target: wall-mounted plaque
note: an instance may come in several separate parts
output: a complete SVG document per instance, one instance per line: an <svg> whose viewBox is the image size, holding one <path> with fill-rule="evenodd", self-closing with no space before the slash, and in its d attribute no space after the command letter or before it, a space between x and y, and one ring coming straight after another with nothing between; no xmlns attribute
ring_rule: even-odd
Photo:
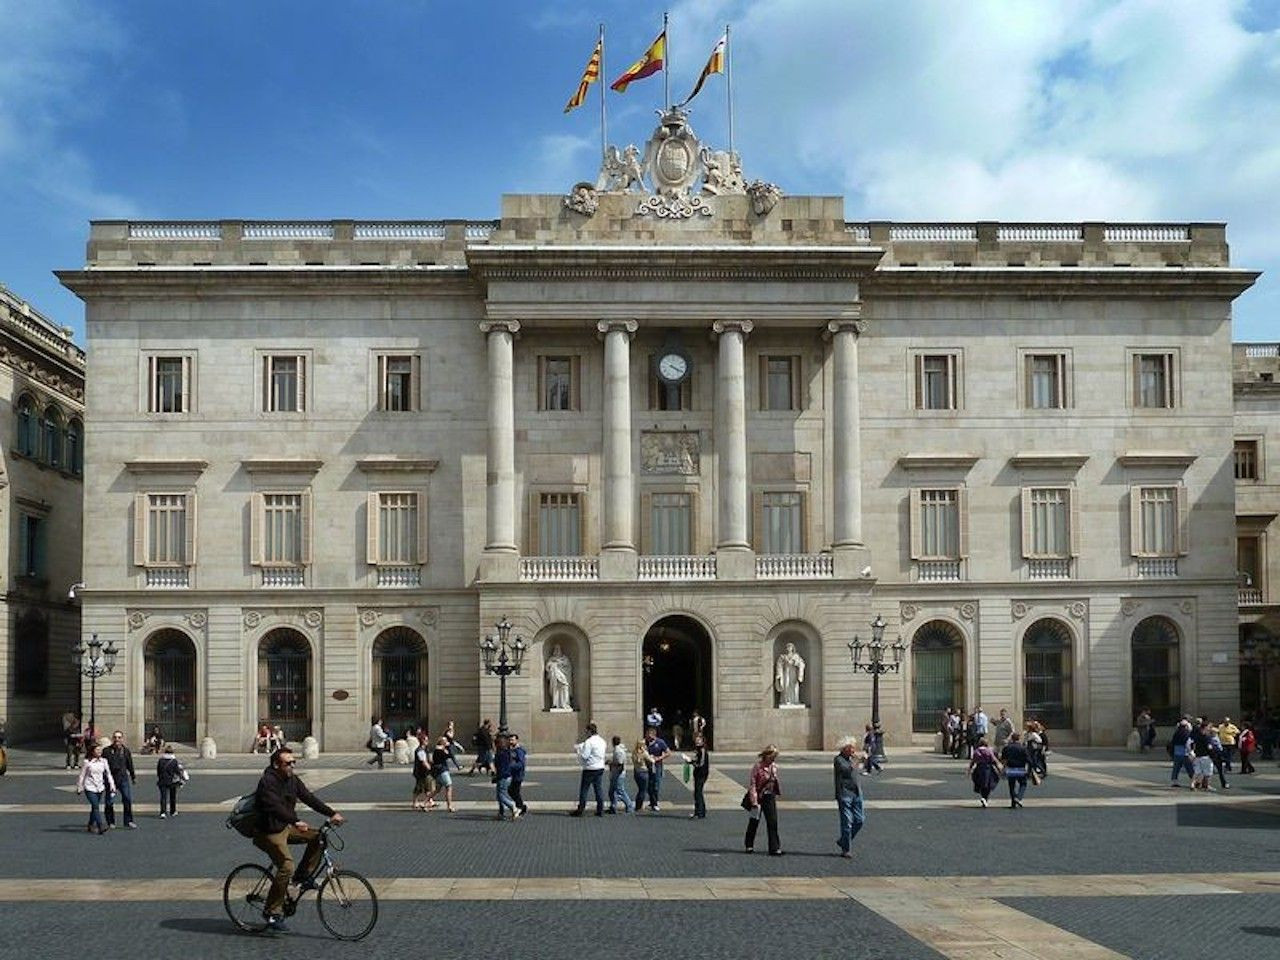
<svg viewBox="0 0 1280 960"><path fill-rule="evenodd" d="M335 700L340 702L348 699L350 695L348 691L344 689L339 689L332 692L332 698Z"/></svg>
<svg viewBox="0 0 1280 960"><path fill-rule="evenodd" d="M646 474L696 476L700 473L700 436L698 432L670 431L643 431L641 435L640 447L642 471Z"/></svg>

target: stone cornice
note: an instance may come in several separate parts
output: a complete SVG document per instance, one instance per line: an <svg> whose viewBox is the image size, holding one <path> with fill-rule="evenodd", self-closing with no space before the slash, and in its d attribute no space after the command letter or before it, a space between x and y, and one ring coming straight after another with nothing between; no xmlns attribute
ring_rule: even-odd
<svg viewBox="0 0 1280 960"><path fill-rule="evenodd" d="M367 473L433 473L438 467L439 459L412 458L389 455L379 455L362 458L356 461L357 469Z"/></svg>
<svg viewBox="0 0 1280 960"><path fill-rule="evenodd" d="M191 474L198 475L208 468L209 464L207 460L199 459L148 459L129 460L124 463L125 469L129 472L137 475L160 474Z"/></svg>
<svg viewBox="0 0 1280 960"><path fill-rule="evenodd" d="M1255 271L1230 268L1062 267L968 267L932 266L902 267L882 266L863 280L863 297L913 295L968 297L998 295L1041 299L1068 297L1104 298L1199 297L1233 299L1249 289L1261 274Z"/></svg>
<svg viewBox="0 0 1280 960"><path fill-rule="evenodd" d="M312 458L252 458L241 461L242 466L247 473L254 474L316 474L324 464L323 460Z"/></svg>
<svg viewBox="0 0 1280 960"><path fill-rule="evenodd" d="M972 468L980 458L977 454L957 453L927 453L925 454L904 454L898 458L897 463L904 470L943 469L966 471Z"/></svg>
<svg viewBox="0 0 1280 960"><path fill-rule="evenodd" d="M1192 464L1198 458L1196 454L1184 451L1146 451L1134 450L1123 452L1117 456L1117 460L1125 467L1175 467L1184 469Z"/></svg>
<svg viewBox="0 0 1280 960"><path fill-rule="evenodd" d="M1078 470L1089 459L1089 455L1083 453L1030 451L1016 453L1010 457L1009 462L1014 467L1023 469L1034 468L1050 468L1055 469Z"/></svg>
<svg viewBox="0 0 1280 960"><path fill-rule="evenodd" d="M304 265L220 266L189 267L160 265L152 267L90 267L80 270L54 271L61 283L84 300L90 297L168 298L178 295L212 295L239 296L256 293L285 291L298 296L332 296L335 292L350 291L366 295L372 293L411 293L426 286L458 296L478 296L479 292L465 267L448 265L408 266L311 266Z"/></svg>

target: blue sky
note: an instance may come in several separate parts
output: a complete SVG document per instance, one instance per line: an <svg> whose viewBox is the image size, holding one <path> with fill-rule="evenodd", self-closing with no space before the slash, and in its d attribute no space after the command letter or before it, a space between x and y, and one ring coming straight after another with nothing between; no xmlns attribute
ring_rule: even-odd
<svg viewBox="0 0 1280 960"><path fill-rule="evenodd" d="M82 305L59 286L50 271L80 265L91 218L494 218L502 192L559 192L595 173L599 140L597 99L567 117L561 112L590 53L600 20L607 24L606 81L639 56L659 29L664 4L635 2L484 2L273 0L267 2L0 0L6 55L0 63L0 280L55 321L83 331ZM870 0L685 0L671 3L672 97L684 97L727 21L733 24L736 140L748 177L776 181L787 193L845 194L847 219L958 220L1226 220L1235 263L1268 273L1236 306L1236 339L1280 339L1274 320L1280 305L1280 142L1280 1L875 3ZM663 94L659 74L608 98L611 142L644 141ZM693 106L693 126L705 140L725 145L724 78L713 78Z"/></svg>

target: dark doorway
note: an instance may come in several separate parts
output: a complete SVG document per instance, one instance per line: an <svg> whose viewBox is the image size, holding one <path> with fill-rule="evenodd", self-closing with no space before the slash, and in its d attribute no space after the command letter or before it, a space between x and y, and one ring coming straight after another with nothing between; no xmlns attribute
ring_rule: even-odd
<svg viewBox="0 0 1280 960"><path fill-rule="evenodd" d="M261 719L273 726L279 725L288 740L300 741L311 734L312 721L311 712L311 659L310 646L302 635L287 628L278 628L265 635L259 644L258 663L259 668L258 711Z"/></svg>
<svg viewBox="0 0 1280 960"><path fill-rule="evenodd" d="M706 721L706 736L709 749L714 743L712 675L713 664L710 638L704 628L693 619L685 616L670 616L653 625L645 636L642 646L643 699L641 705L641 722L652 707L663 715L662 736L671 741L675 724L684 728L680 746L686 747L692 743L692 714L696 709Z"/></svg>
<svg viewBox="0 0 1280 960"><path fill-rule="evenodd" d="M420 723L426 724L428 667L426 642L420 635L406 627L394 627L383 632L375 641L373 647L373 701L376 712L395 735L402 738L414 729Z"/></svg>
<svg viewBox="0 0 1280 960"><path fill-rule="evenodd" d="M163 630L149 638L144 649L144 669L145 729L149 736L153 727L159 727L165 741L194 743L196 738L196 653L192 641L178 630Z"/></svg>

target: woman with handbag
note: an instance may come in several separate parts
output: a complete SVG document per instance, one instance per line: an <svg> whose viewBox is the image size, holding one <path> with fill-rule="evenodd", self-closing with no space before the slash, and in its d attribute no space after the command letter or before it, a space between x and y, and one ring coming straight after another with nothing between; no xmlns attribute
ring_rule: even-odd
<svg viewBox="0 0 1280 960"><path fill-rule="evenodd" d="M636 741L632 751L632 773L636 788L636 799L635 806L637 814L643 807L643 798L647 796L649 783L654 771L654 761L648 750L646 742L641 739Z"/></svg>
<svg viewBox="0 0 1280 960"><path fill-rule="evenodd" d="M980 805L984 808L988 807L990 795L999 780L999 761L985 739L981 739L971 758L968 771L973 784L974 791L980 795Z"/></svg>
<svg viewBox="0 0 1280 960"><path fill-rule="evenodd" d="M383 754L390 748L392 742L383 726L383 721L381 717L373 717L366 748L375 754L366 764L371 765L376 764L379 770L384 768Z"/></svg>
<svg viewBox="0 0 1280 960"><path fill-rule="evenodd" d="M176 798L178 789L189 777L173 753L173 744L166 744L162 755L157 763L157 784L160 796L160 810L159 817L163 819L176 816Z"/></svg>
<svg viewBox="0 0 1280 960"><path fill-rule="evenodd" d="M749 817L744 840L745 851L752 854L760 820L764 819L767 827L769 854L773 856L782 855L778 826L776 800L782 794L776 761L778 750L771 744L763 749L750 772L748 789L743 803L750 805Z"/></svg>
<svg viewBox="0 0 1280 960"><path fill-rule="evenodd" d="M105 834L107 827L102 811L103 802L115 791L115 785L108 763L102 756L102 748L96 741L86 745L85 759L77 779L77 794L84 794L90 805L90 817L87 827L87 832L95 832L100 835Z"/></svg>

